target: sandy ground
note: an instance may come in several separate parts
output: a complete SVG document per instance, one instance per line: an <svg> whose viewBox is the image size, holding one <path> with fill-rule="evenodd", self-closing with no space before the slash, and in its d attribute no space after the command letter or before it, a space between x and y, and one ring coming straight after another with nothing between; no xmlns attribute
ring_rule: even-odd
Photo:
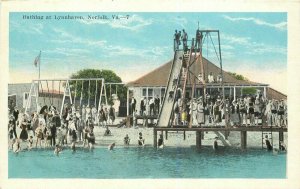
<svg viewBox="0 0 300 189"><path fill-rule="evenodd" d="M128 134L130 141L130 147L134 147L138 146L138 141L139 133L141 132L145 141L145 146L153 146L153 128L149 128L141 126L137 128L129 127L131 128L123 127L118 128L116 127L110 127L111 132L111 136L104 136L105 128L99 126L95 126L94 131L96 139L96 146L101 147L106 147L111 144L115 142L117 148L118 147L124 146L124 137ZM217 135L219 138L217 143L221 146L229 146L240 147L240 132L230 132L228 140L225 140L224 135L220 132L205 132L202 141L202 145L208 146L212 146L215 138ZM178 146L181 147L190 147L196 145L196 136L195 132L186 132L186 139L184 140L183 132L178 132L174 131L172 132L168 132L168 137L166 140L166 136L164 133L164 142L165 146L174 147ZM247 147L262 147L262 132L247 132ZM278 132L273 132L273 141L274 147L278 147L279 142L278 139ZM287 132L284 135L285 144L287 145ZM17 129L18 137L21 131L18 127ZM22 143L21 147L27 146L27 143ZM78 142L79 147L83 142ZM30 131L29 136L33 133Z"/></svg>

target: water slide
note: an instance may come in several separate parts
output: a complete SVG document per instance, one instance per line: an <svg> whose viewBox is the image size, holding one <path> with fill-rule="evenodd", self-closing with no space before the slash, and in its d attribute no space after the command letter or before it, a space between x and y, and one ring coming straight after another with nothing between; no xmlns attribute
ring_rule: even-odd
<svg viewBox="0 0 300 189"><path fill-rule="evenodd" d="M180 79L179 75L181 70L182 64L183 54L183 50L177 50L175 52L169 77L166 90L164 96L164 101L163 99L161 110L158 118L157 125L159 127L168 127L169 125L170 118L171 116L175 98L175 93L177 89L177 86L180 81L178 81ZM174 97L170 98L170 93L172 93L173 91L173 96ZM173 80L177 78L177 82L173 82L176 80Z"/></svg>

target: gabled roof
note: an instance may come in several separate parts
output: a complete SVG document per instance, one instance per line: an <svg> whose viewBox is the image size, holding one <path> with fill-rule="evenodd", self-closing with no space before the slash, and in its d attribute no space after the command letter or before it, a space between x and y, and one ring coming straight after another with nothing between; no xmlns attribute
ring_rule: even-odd
<svg viewBox="0 0 300 189"><path fill-rule="evenodd" d="M152 71L134 81L128 83L127 85L130 86L134 87L161 86L166 86L171 69L172 64L172 60L170 60L170 61L166 63ZM250 81L237 80L237 79L232 76L227 72L223 70L224 84L225 85L232 85L259 86L267 86L267 84L258 83ZM207 73L205 77L207 82L207 77L208 73L212 72L215 78L221 73L221 69L209 61L207 59L203 58L203 62L204 72ZM200 64L200 59L199 57L191 67L190 70L197 76L201 73ZM220 85L217 83L205 83L208 85ZM195 56L191 57L195 59Z"/></svg>

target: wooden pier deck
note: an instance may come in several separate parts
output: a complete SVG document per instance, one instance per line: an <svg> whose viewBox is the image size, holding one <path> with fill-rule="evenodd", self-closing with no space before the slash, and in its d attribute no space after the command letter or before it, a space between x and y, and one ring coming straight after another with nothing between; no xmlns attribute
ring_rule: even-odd
<svg viewBox="0 0 300 189"><path fill-rule="evenodd" d="M288 131L287 127L264 126L242 126L234 127L216 126L212 126L192 127L191 128L180 126L176 126L174 127L154 127L153 129L154 147L157 147L157 132L165 132L167 139L167 135L169 131L183 131L184 133L184 139L185 137L185 132L187 131L191 131L196 132L196 146L199 150L201 147L201 140L203 135L201 134L204 132L219 132L219 131L227 133L232 132L240 132L241 134L241 148L246 150L247 146L247 132L278 132L279 134L279 141L283 141L284 136L283 133Z"/></svg>
<svg viewBox="0 0 300 189"><path fill-rule="evenodd" d="M234 127L216 126L211 126L193 127L190 128L186 127L181 127L177 126L179 127L154 127L154 130L159 131L206 131L248 131L261 132L266 131L266 132L270 131L275 132L287 132L287 127L283 127L267 126L242 126Z"/></svg>

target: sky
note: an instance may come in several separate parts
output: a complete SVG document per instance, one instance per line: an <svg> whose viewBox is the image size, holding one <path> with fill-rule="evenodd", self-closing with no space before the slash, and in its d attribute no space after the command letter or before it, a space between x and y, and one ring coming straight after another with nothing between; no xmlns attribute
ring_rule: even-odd
<svg viewBox="0 0 300 189"><path fill-rule="evenodd" d="M230 13L224 12L212 13L155 13L127 12L117 13L109 12L99 13L91 12L83 13L65 12L61 13L55 12L32 13L28 12L10 13L9 28L9 61L10 83L17 83L30 82L38 77L38 68L34 66L34 60L41 50L40 66L42 79L66 78L79 70L88 68L97 69L110 69L114 71L126 82L132 81L149 72L172 59L174 55L173 48L173 37L175 29L180 30L185 29L190 39L194 37L199 23L199 28L204 30L209 29L219 30L222 56L223 70L245 75L249 80L267 84L283 93L287 93L287 13ZM216 35L212 35L212 39L205 41L203 55L219 67L219 63L214 48L218 48ZM57 19L63 16L75 16L79 19ZM43 16L43 19L33 19L33 16Z"/></svg>

